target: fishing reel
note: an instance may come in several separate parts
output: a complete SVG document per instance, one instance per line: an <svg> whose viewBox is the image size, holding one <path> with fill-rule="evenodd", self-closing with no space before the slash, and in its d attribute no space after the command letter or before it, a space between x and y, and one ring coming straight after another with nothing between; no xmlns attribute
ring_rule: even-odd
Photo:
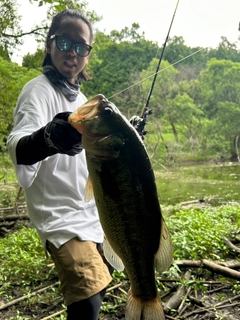
<svg viewBox="0 0 240 320"><path fill-rule="evenodd" d="M136 116L132 116L130 120L129 120L131 124L136 130L142 139L143 141L144 139L144 137L147 133L146 129L145 131L144 129L147 122L146 119L148 115L152 114L152 110L150 109L146 109L144 112L142 117Z"/></svg>

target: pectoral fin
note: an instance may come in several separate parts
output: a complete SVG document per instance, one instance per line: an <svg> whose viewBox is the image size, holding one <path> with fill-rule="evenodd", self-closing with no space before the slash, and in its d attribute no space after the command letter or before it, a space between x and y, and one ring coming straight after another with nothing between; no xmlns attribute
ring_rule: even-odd
<svg viewBox="0 0 240 320"><path fill-rule="evenodd" d="M88 202L93 198L94 198L93 188L92 181L89 175L88 177L85 188L85 201Z"/></svg>
<svg viewBox="0 0 240 320"><path fill-rule="evenodd" d="M159 248L156 254L155 255L155 268L157 272L162 273L164 271L168 270L173 260L173 247L170 234L163 218L162 217L161 224L161 232Z"/></svg>
<svg viewBox="0 0 240 320"><path fill-rule="evenodd" d="M104 255L109 264L112 265L115 269L119 271L123 271L124 269L124 265L122 261L119 257L114 251L108 241L106 237L104 235L103 248Z"/></svg>

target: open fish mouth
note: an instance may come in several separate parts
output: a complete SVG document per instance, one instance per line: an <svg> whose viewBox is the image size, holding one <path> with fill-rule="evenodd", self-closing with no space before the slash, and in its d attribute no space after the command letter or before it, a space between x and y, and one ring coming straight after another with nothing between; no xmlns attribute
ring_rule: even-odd
<svg viewBox="0 0 240 320"><path fill-rule="evenodd" d="M103 95L99 94L93 98L85 103L74 112L71 114L70 115L68 119L69 123L76 123L89 120L97 116L99 111L98 108L100 104L104 101L106 101L106 99Z"/></svg>

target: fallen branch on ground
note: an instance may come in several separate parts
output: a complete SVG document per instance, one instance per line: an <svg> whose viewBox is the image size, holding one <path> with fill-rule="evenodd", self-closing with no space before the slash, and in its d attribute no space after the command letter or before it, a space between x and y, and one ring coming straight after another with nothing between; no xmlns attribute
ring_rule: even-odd
<svg viewBox="0 0 240 320"><path fill-rule="evenodd" d="M229 269L231 268L221 266L214 262L203 259L202 261L204 266L205 266L210 270L218 273L223 275L224 276L228 277L233 279L240 280L240 272L239 272L235 270Z"/></svg>
<svg viewBox="0 0 240 320"><path fill-rule="evenodd" d="M239 253L240 253L240 248L236 246L229 240L225 237L223 237L224 242L233 250Z"/></svg>
<svg viewBox="0 0 240 320"><path fill-rule="evenodd" d="M165 303L164 307L164 311L168 314L171 309L175 309L179 306L184 295L186 294L187 290L186 286L184 285L185 284L181 285L173 296ZM191 273L188 271L187 271L184 276L184 280L189 281L191 277Z"/></svg>
<svg viewBox="0 0 240 320"><path fill-rule="evenodd" d="M0 306L0 310L2 310L8 308L8 307L13 305L21 301L31 297L42 292L47 290L48 289L58 285L60 283L56 282L58 283L55 283L46 287L42 288L27 295L20 297L9 302L5 304Z"/></svg>

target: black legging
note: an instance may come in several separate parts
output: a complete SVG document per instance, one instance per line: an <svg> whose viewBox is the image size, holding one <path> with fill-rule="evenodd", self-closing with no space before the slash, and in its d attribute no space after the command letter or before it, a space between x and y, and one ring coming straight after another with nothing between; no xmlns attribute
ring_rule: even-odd
<svg viewBox="0 0 240 320"><path fill-rule="evenodd" d="M67 307L67 311L68 315L67 320L98 320L98 317L101 305L105 295L106 289L106 288L100 292L86 299L76 302L73 303Z"/></svg>
<svg viewBox="0 0 240 320"><path fill-rule="evenodd" d="M68 312L67 320L98 320L98 316L100 311L100 308L106 292L106 288L103 289L103 290L96 294L86 299L76 302L73 303L67 307L67 314ZM114 270L109 264L108 268L111 275L112 274Z"/></svg>

